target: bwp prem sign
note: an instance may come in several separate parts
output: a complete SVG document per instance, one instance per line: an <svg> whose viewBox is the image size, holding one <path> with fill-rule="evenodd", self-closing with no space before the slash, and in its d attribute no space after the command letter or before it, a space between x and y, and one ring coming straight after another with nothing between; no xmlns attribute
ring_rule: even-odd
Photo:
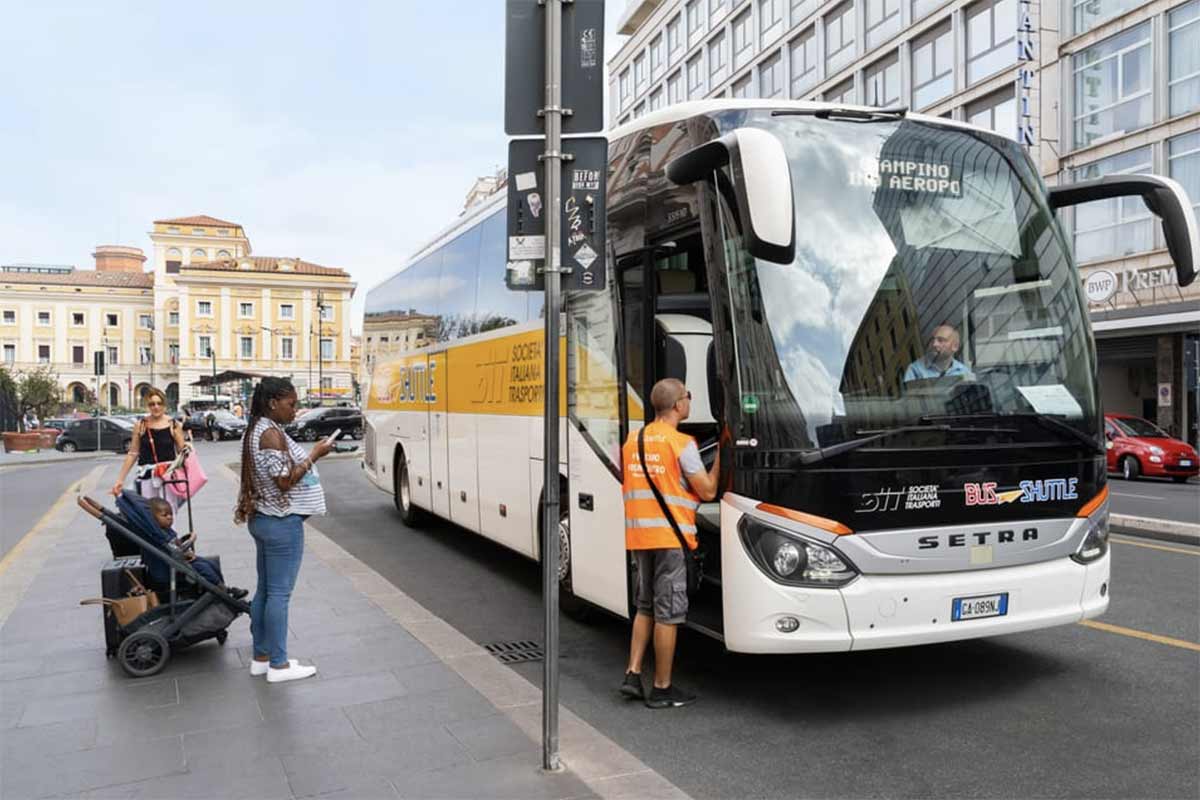
<svg viewBox="0 0 1200 800"><path fill-rule="evenodd" d="M1019 0L1017 7L1018 13L1016 36L1017 60L1020 66L1017 79L1016 94L1018 102L1017 141L1027 148L1032 147L1036 140L1031 107L1030 94L1032 89L1036 59L1032 5L1031 0Z"/></svg>

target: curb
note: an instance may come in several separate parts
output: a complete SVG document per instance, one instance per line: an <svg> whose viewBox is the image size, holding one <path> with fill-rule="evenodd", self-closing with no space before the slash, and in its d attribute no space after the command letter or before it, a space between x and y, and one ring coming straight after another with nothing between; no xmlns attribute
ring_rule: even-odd
<svg viewBox="0 0 1200 800"><path fill-rule="evenodd" d="M8 467L58 463L68 463L76 461L83 461L107 458L123 458L124 454L108 451L66 456L43 456L39 454L31 456L27 460L20 456L12 460L0 460L0 469Z"/></svg>
<svg viewBox="0 0 1200 800"><path fill-rule="evenodd" d="M1196 546L1200 546L1200 524L1189 523L1172 520L1117 514L1110 514L1110 526L1115 532L1128 534L1151 539Z"/></svg>

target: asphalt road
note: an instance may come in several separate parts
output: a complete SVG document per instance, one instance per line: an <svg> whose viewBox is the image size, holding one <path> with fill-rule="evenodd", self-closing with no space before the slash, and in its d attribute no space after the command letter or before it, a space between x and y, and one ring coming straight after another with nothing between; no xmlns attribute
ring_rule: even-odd
<svg viewBox="0 0 1200 800"><path fill-rule="evenodd" d="M79 459L58 463L0 467L0 558L4 557L29 531L64 492L99 463L116 463L115 458L104 462L93 459Z"/></svg>
<svg viewBox="0 0 1200 800"><path fill-rule="evenodd" d="M1110 508L1115 513L1200 524L1200 481L1193 479L1186 483L1175 483L1169 479L1145 478L1129 481L1110 476L1109 482L1111 499Z"/></svg>
<svg viewBox="0 0 1200 800"><path fill-rule="evenodd" d="M564 618L561 627L562 703L695 797L1163 797L1200 796L1200 661L1195 650L1130 635L1137 632L1200 643L1200 549L1116 536L1110 611L1101 619L1124 633L1075 625L987 640L863 653L784 657L727 654L719 644L687 631L681 637L675 680L699 693L701 701L686 709L653 712L616 694L626 658L629 623L601 614L585 624ZM313 524L477 643L543 638L538 565L447 522L412 531L399 522L389 498L366 482L355 459L321 464L331 514ZM540 663L514 667L540 684Z"/></svg>

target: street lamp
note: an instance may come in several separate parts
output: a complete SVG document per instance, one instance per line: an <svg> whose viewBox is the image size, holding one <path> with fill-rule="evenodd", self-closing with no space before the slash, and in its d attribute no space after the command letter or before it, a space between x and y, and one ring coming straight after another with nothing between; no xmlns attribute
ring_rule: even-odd
<svg viewBox="0 0 1200 800"><path fill-rule="evenodd" d="M323 300L323 291L319 289L317 293L317 336L318 358L318 375L319 403L323 405L324 397L323 374L323 311L326 306Z"/></svg>

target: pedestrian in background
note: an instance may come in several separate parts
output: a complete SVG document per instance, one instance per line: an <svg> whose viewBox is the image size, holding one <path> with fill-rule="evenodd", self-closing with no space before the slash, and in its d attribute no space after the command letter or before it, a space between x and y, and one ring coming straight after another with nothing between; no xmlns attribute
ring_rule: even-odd
<svg viewBox="0 0 1200 800"><path fill-rule="evenodd" d="M678 626L685 621L688 608L687 567L679 539L663 513L670 512L691 551L697 548L696 511L702 501L714 500L718 485L720 457L706 472L695 439L676 429L690 414L691 394L680 380L666 378L655 384L649 397L657 418L640 431L631 431L622 451L626 546L635 557L635 604L637 608L631 638L630 657L620 693L634 699L641 699L651 708L679 707L695 701L695 696L671 684ZM646 695L640 678L644 654L653 639L655 662L652 690ZM667 505L666 512L655 497L650 481L654 483ZM639 448L639 434L643 438L645 470Z"/></svg>
<svg viewBox="0 0 1200 800"><path fill-rule="evenodd" d="M120 496L127 476L136 461L138 468L137 474L139 494L149 498L162 498L171 505L173 511L178 509L182 501L172 492L166 492L161 478L155 474L155 464L172 462L187 446L183 426L166 414L166 395L161 389L151 387L143 396L148 414L136 423L128 452L119 471L118 477L110 492L115 496Z"/></svg>
<svg viewBox="0 0 1200 800"><path fill-rule="evenodd" d="M325 514L325 500L315 463L333 448L324 440L316 442L309 453L291 439L283 429L296 415L297 394L294 387L288 379L267 377L257 385L251 401L250 418L242 449L240 489L234 521L247 523L256 546L258 581L251 607L251 630L253 645L252 675L265 675L270 683L308 678L316 673L316 668L287 657L288 608L303 557L304 521L312 514Z"/></svg>

